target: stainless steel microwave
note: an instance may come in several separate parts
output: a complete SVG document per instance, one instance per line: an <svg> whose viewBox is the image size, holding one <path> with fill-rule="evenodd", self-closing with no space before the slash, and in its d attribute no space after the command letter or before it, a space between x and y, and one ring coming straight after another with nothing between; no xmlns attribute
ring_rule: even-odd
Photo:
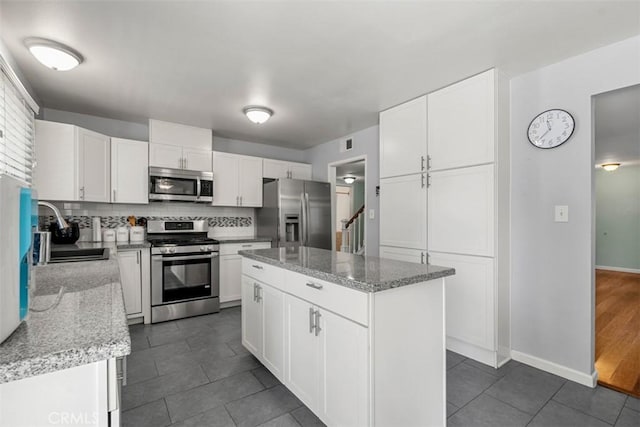
<svg viewBox="0 0 640 427"><path fill-rule="evenodd" d="M153 201L181 201L202 202L204 203L213 201L213 173L197 171L177 169L149 167L149 199Z"/></svg>

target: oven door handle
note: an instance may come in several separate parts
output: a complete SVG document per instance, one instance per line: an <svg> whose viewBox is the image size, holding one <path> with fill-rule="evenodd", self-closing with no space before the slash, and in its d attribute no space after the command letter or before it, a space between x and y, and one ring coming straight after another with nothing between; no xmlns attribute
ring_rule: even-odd
<svg viewBox="0 0 640 427"><path fill-rule="evenodd" d="M161 256L154 259L154 260L159 261L184 261L189 260L210 259L215 258L220 255L217 253L211 253L213 254L204 255L174 256Z"/></svg>

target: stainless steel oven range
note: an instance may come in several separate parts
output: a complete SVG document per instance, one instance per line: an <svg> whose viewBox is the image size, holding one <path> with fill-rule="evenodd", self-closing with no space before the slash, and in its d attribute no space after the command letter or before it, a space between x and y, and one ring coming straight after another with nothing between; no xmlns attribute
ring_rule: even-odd
<svg viewBox="0 0 640 427"><path fill-rule="evenodd" d="M206 220L178 221L164 221L150 220L147 224L147 239L151 244L151 322L154 323L199 315L219 312L219 243L215 240L207 237L208 225Z"/></svg>

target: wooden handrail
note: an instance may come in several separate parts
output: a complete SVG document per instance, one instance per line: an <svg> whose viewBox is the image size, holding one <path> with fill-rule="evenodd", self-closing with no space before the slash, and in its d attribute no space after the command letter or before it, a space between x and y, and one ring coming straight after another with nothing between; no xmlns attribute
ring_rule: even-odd
<svg viewBox="0 0 640 427"><path fill-rule="evenodd" d="M346 229L351 225L360 214L364 212L365 207L363 204L362 207L351 217L347 223L346 222L345 229Z"/></svg>

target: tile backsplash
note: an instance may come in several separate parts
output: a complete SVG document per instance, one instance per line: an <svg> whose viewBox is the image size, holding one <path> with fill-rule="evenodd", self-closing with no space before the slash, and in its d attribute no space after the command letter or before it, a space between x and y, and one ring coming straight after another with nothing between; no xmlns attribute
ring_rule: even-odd
<svg viewBox="0 0 640 427"><path fill-rule="evenodd" d="M209 235L213 237L224 236L252 236L255 232L255 210L251 208L217 207L192 203L168 202L151 203L147 205L119 204L93 203L86 202L82 203L53 202L60 210L65 219L78 223L81 229L90 229L92 218L97 216L101 218L101 228L114 228L128 224L127 218L132 215L138 218L143 217L149 220L191 220L202 219L207 220L210 228ZM40 229L46 228L55 218L47 208L40 208Z"/></svg>

